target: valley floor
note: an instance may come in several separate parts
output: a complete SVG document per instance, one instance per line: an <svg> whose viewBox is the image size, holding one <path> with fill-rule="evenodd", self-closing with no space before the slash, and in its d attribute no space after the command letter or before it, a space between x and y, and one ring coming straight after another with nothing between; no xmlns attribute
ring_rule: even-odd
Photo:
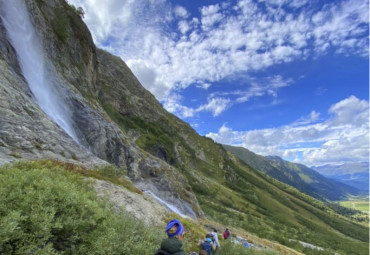
<svg viewBox="0 0 370 255"><path fill-rule="evenodd" d="M364 199L354 200L350 199L352 200L342 201L340 202L340 206L341 205L345 207L361 211L365 212L369 212L369 200Z"/></svg>

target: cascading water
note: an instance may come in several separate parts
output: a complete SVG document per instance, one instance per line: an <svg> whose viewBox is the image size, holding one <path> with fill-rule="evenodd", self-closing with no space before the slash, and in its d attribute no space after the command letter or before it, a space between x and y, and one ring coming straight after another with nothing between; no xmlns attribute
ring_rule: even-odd
<svg viewBox="0 0 370 255"><path fill-rule="evenodd" d="M152 192L147 190L145 192L151 195L162 204L171 211L179 215L184 218L189 218L189 217L181 212L176 206L169 203L168 203L157 196ZM195 213L193 211L193 215L196 217Z"/></svg>
<svg viewBox="0 0 370 255"><path fill-rule="evenodd" d="M77 136L71 123L71 114L67 104L65 102L52 81L52 71L45 64L45 60L41 42L31 22L25 2L25 0L0 0L0 15L8 34L9 39L17 54L19 63L23 74L34 96L35 100L42 110L70 136L75 141L79 143Z"/></svg>

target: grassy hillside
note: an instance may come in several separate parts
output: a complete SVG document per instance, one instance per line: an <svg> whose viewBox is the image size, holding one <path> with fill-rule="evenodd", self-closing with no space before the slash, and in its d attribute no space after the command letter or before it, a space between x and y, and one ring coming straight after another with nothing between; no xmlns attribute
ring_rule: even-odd
<svg viewBox="0 0 370 255"><path fill-rule="evenodd" d="M248 166L211 139L199 136L189 125L165 110L152 94L146 91L122 60L102 50L96 50L91 43L87 45L93 49L85 54L94 60L93 72L94 77L90 83L82 83L77 79L69 79L86 98L92 107L106 110L106 120L115 123L128 138L135 142L143 150L173 166L187 178L207 219L231 228L240 229L266 239L272 240L299 250L304 249L289 239L308 242L324 248L329 251L336 251L341 254L368 254L368 228L357 224L341 216L322 203ZM2 189L4 199L1 204L6 205L13 203L13 200L6 200L9 193L20 190L12 199L23 199L20 203L26 216L14 214L4 206L1 219L10 219L0 226L9 226L0 229L7 231L2 237L15 236L15 239L5 239L7 249L14 249L14 244L19 240L17 224L24 219L32 220L34 214L38 215L38 211L27 211L36 195L29 200L27 193L23 188L42 190L42 186L37 186L38 181L48 187L41 197L46 197L38 203L42 209L45 203L51 206L46 216L50 217L50 228L40 228L40 218L36 218L35 230L40 230L48 247L59 247L59 238L66 242L60 250L77 249L84 243L92 243L88 247L92 254L98 254L94 250L99 243L103 248L106 243L120 244L112 246L112 252L108 251L102 254L152 254L154 247L153 243L157 243L159 234L152 238L142 227L124 227L113 213L100 204L80 181L74 182L75 177L59 173L53 165L24 165L2 168L2 185L11 184L7 189ZM78 31L68 36L67 43L77 36L81 44L87 33L78 33L83 22L79 18L65 24L67 31ZM74 220L67 218L69 225L65 228L58 216L66 214L75 215L80 223L77 233L70 236L68 230L74 226ZM138 239L124 239L119 232L138 233ZM71 17L78 17L65 2L62 6ZM19 234L30 237L28 222ZM86 207L90 214L83 214L81 219L79 203ZM60 57L72 55L72 47L64 47L68 54L59 54ZM42 243L33 245L31 249L44 249L45 245ZM119 177L114 174L105 178L120 182ZM19 186L15 180L24 175L26 179ZM149 247L134 246L149 241ZM78 66L69 61L72 69L79 70ZM128 243L124 251L120 250L122 243ZM228 254L242 254L231 250ZM78 198L82 192L89 195ZM100 173L96 173L96 178L102 178ZM70 192L75 195L63 197ZM14 171L15 177L8 176ZM82 80L84 73L78 74ZM314 251L304 251L308 255ZM105 236L112 238L104 241ZM54 184L54 178L60 185ZM95 219L95 210L99 212ZM12 211L19 211L16 206ZM55 237L59 232L62 237ZM37 1L42 5L45 1Z"/></svg>
<svg viewBox="0 0 370 255"><path fill-rule="evenodd" d="M119 179L122 174L119 169L112 168L92 169L88 170L79 166L51 161L37 161L25 163L19 162L13 166L0 167L0 225L0 253L5 254L21 253L54 254L64 253L81 254L106 254L109 248L109 254L125 254L129 251L138 254L152 254L164 236L160 228L144 227L143 223L126 214L123 209L119 212L111 210L110 205L98 199L93 190L83 176L113 181ZM241 169L239 180L232 184L229 180L227 185L240 185L240 189L235 190L212 183L210 179L204 179L209 189L221 188L214 197L205 192L200 196L202 207L211 220L200 220L200 224L222 227L226 225L232 230L232 236L238 235L243 236L251 243L264 243L259 239L248 233L257 233L260 238L276 240L306 254L331 254L330 249L320 253L314 250L304 248L296 242L289 242L284 236L313 243L318 246L327 247L329 242L339 242L335 250L345 254L368 254L366 240L358 241L359 237L367 237L357 226L345 220L324 212L325 207L316 200L306 196L287 186L253 171L248 170L247 166L240 165ZM220 254L294 254L283 247L265 240L264 244L274 249L270 251L244 250L241 246L223 242ZM189 252L195 250L197 240L205 235L206 231L202 226L189 220L183 219L187 234L185 249ZM253 196L242 190L247 183L256 183ZM117 185L122 185L136 192L130 183L116 181ZM283 205L290 203L293 209L289 210ZM249 196L254 197L254 203L248 203ZM341 230L347 237L341 234L333 229ZM349 238L349 231L355 238ZM269 184L267 188L259 185ZM169 214L168 219L175 217ZM282 217L285 213L290 217ZM240 164L236 159L235 164ZM123 218L120 214L127 215ZM310 227L305 226L309 222Z"/></svg>
<svg viewBox="0 0 370 255"><path fill-rule="evenodd" d="M225 186L209 183L209 187L216 187L211 193L203 192L199 197L202 208L211 217L232 226L241 226L245 229L261 237L277 241L285 245L290 245L288 239L304 240L319 246L343 251L347 254L365 254L368 250L368 229L360 226L336 214L320 202L300 193L296 190L259 173L235 159L234 166L236 179L226 180Z"/></svg>
<svg viewBox="0 0 370 255"><path fill-rule="evenodd" d="M295 243L291 243L288 239L293 239L306 242L345 254L368 254L368 228L355 223L341 216L322 203L310 197L287 185L275 180L261 172L254 169L227 152L221 145L208 138L199 136L190 126L165 110L148 92L143 89L131 72L123 62L107 53L99 50L100 76L102 92L97 100L106 111L110 119L119 125L122 131L134 135L136 144L142 149L176 167L188 180L207 218L228 226L241 228L262 238L273 240L282 244L297 248ZM109 73L121 74L113 77Z"/></svg>
<svg viewBox="0 0 370 255"><path fill-rule="evenodd" d="M281 183L250 167L225 151L221 145L215 143L210 139L198 136L193 130L187 130L175 131L179 129L171 118L148 122L138 117L128 117L117 114L113 107L106 108L113 120L120 124L123 130L134 129L142 134L136 142L143 149L177 167L188 179L206 216L213 220L232 227L239 227L260 237L276 241L287 246L296 246L288 240L291 239L300 240L343 253L348 254L364 254L368 252L368 229L340 216L320 202L306 195L287 185Z"/></svg>
<svg viewBox="0 0 370 255"><path fill-rule="evenodd" d="M20 162L11 166L0 167L0 254L7 254L107 254L135 254L142 255L153 254L159 248L162 238L166 238L164 232L165 224L158 227L144 225L144 223L128 214L123 208L119 211L113 210L109 204L98 198L89 182L83 176L107 180L111 179L113 175L117 177L123 173L117 173L115 168L93 169L86 169L79 166L52 161L35 161L31 162ZM184 241L184 248L188 253L197 249L196 244L207 232L202 226L190 220L181 219L186 231L186 237ZM247 250L240 245L235 245L230 242L224 242L220 239L223 247L219 255L241 255L245 254L268 255L281 254L276 251L270 250ZM168 214L168 221L177 215ZM119 185L130 187L126 182ZM279 251L285 249L277 246Z"/></svg>

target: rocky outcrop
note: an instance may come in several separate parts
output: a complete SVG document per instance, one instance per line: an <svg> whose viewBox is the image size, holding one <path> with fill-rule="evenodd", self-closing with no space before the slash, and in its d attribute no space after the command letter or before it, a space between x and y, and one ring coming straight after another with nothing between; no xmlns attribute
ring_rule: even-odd
<svg viewBox="0 0 370 255"><path fill-rule="evenodd" d="M98 196L109 200L112 204L114 209L118 210L122 207L137 218L142 220L145 224L149 224L156 225L162 224L165 218L168 213L167 209L157 201L150 195L145 193L143 195L131 192L124 188L105 181L99 180L91 180L93 186L97 192Z"/></svg>
<svg viewBox="0 0 370 255"><path fill-rule="evenodd" d="M27 7L43 45L46 63L53 74L53 81L71 110L73 126L80 141L80 146L45 114L35 102L21 71L15 52L7 37L4 27L0 20L0 164L22 159L49 158L72 162L90 166L111 163L126 169L132 181L150 190L164 200L172 198L171 203L183 209L184 214L188 214L194 217L194 212L200 216L202 212L188 182L176 168L140 149L135 143L130 131L124 130L113 121L104 108L105 99L119 107L119 114L125 115L134 112L141 114L145 119L163 115L164 111L152 95L144 89L122 60L103 51L96 49L89 31L75 10L63 0L44 1L40 0L26 0ZM56 22L62 22L61 27L64 37L60 37L55 27ZM147 101L156 102L153 107ZM108 94L107 91L115 91ZM108 95L114 94L114 98Z"/></svg>

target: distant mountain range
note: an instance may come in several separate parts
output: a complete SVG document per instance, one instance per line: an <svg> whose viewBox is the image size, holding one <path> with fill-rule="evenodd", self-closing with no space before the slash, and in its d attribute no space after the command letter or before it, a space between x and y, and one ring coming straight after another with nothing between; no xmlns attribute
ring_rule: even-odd
<svg viewBox="0 0 370 255"><path fill-rule="evenodd" d="M365 192L355 187L347 185L342 182L325 177L318 172L304 165L288 162L277 156L269 156L265 157L257 154L245 148L223 145L225 149L238 156L243 161L254 168L263 172L271 177L294 187L304 193L321 200L330 200L334 201L346 199L350 195L365 195Z"/></svg>
<svg viewBox="0 0 370 255"><path fill-rule="evenodd" d="M329 165L316 166L312 168L317 171L321 174L326 177L340 182L362 190L369 191L369 162L361 162L357 163L348 163L340 165L333 165L327 164Z"/></svg>

